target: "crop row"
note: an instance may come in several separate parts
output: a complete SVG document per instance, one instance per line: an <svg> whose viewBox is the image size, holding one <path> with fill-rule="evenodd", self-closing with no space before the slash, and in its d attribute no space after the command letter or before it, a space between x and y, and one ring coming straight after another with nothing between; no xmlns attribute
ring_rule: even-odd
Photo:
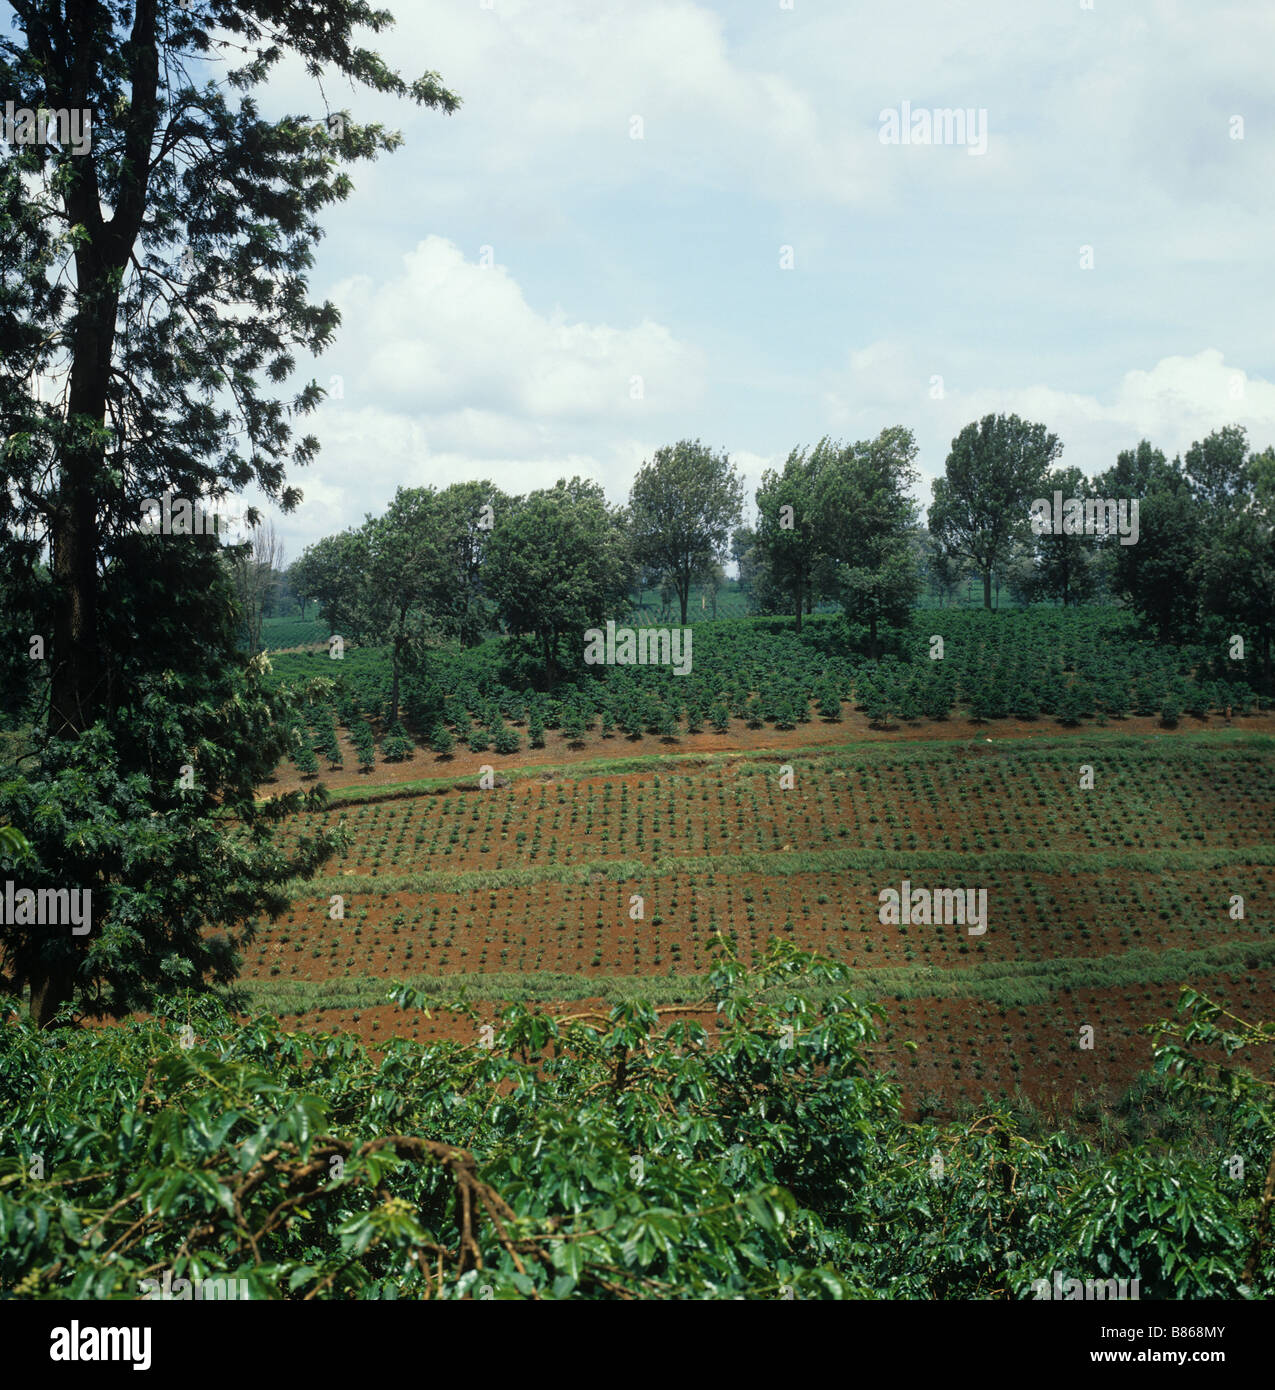
<svg viewBox="0 0 1275 1390"><path fill-rule="evenodd" d="M492 747L500 734L535 745L535 727L666 734L712 727L722 719L790 727L816 716L839 718L841 702L852 701L875 721L937 719L961 711L982 719L1051 717L1067 723L1116 720L1130 714L1162 716L1171 723L1187 714L1246 710L1261 702L1254 692L1262 683L1254 652L1233 658L1228 643L1177 648L1154 645L1129 614L1114 608L1071 610L1033 608L997 614L950 609L916 611L908 627L885 634L886 652L878 659L864 655L860 634L837 617L814 615L799 635L785 619L745 619L697 625L690 673L677 676L669 666L583 666L581 651L561 653L568 677L550 693L539 691L537 673L519 644L492 638L473 650L434 653L424 673L407 675L402 687L405 716L419 740L433 740L441 725L457 743L484 734ZM318 674L336 678L341 690L335 707L343 720L387 720L391 675L386 652L348 648L339 663L318 652L274 657L274 680L290 680Z"/></svg>
<svg viewBox="0 0 1275 1390"><path fill-rule="evenodd" d="M542 883L506 889L419 893L367 891L367 881L351 880L343 894L343 917L332 921L330 897L297 899L279 921L261 930L248 958L250 974L276 968L306 980L356 973L428 973L553 970L612 973L703 972L719 932L748 953L775 935L865 969L919 965L947 968L992 961L1039 961L1071 956L1095 957L1137 949L1194 949L1227 941L1275 940L1275 867L1257 866L1171 872L1127 878L1106 874L1040 874L973 867L965 877L927 873L901 861L896 872L856 870L833 874L735 875L710 887L675 873L623 882ZM907 878L914 888L975 887L986 891L986 932L975 936L962 924L880 922L879 893ZM1244 917L1232 916L1232 895L1244 898Z"/></svg>
<svg viewBox="0 0 1275 1390"><path fill-rule="evenodd" d="M566 863L606 859L818 850L842 845L896 851L932 848L973 854L1004 849L1094 851L1241 847L1270 839L1275 798L1275 762L1259 753L1201 753L1197 759L1078 751L1025 756L965 756L958 750L944 761L901 760L894 762L840 758L739 768L717 763L704 768L550 782L521 780L504 787L423 796L316 813L325 824L344 818L355 842L335 863L362 874ZM293 822L294 835L313 829L313 812ZM1083 786L1082 766L1093 768L1093 787Z"/></svg>

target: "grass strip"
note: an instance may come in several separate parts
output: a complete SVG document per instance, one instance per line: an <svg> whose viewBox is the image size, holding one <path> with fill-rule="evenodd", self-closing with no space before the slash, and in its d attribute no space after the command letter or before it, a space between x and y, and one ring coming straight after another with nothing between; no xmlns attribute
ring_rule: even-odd
<svg viewBox="0 0 1275 1390"><path fill-rule="evenodd" d="M1003 850L987 851L839 849L823 851L776 851L717 856L665 856L651 861L613 859L501 869L361 875L350 872L289 881L284 890L295 900L329 896L406 893L456 893L529 887L544 883L580 884L595 881L627 882L674 875L705 876L750 873L780 877L873 869L889 876L930 871L960 873L968 884L982 872L1015 871L1043 874L1156 873L1177 870L1205 870L1237 866L1275 866L1275 845L1263 844L1244 847L1126 853L1112 850L1088 852Z"/></svg>
<svg viewBox="0 0 1275 1390"><path fill-rule="evenodd" d="M773 1000L797 990L817 999L841 991L886 1002L925 998L978 999L1010 1008L1054 1003L1060 994L1077 990L1170 983L1191 984L1205 989L1210 975L1275 968L1275 943L1222 943L1192 950L1175 948L1163 951L1139 948L1115 956L1068 957L1036 962L998 962L947 970L928 966L852 970L849 985L787 983L768 993ZM696 1003L705 996L708 977L702 974L649 976L585 976L562 972L496 972L403 977L423 994L431 1008L463 1003L482 1005L511 1002L564 1002L597 997L613 1003L642 999L656 1005ZM247 1012L296 1013L371 1007L386 1003L391 981L363 976L340 981L256 981L236 987L236 1003Z"/></svg>

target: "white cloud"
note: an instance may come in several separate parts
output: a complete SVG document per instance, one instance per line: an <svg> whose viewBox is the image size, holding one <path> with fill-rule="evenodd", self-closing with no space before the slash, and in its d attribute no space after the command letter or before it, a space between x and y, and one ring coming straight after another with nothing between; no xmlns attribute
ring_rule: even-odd
<svg viewBox="0 0 1275 1390"><path fill-rule="evenodd" d="M926 499L958 429L991 410L1043 420L1065 443L1064 461L1094 472L1145 435L1171 455L1223 423L1244 422L1259 448L1275 436L1266 324L1268 227L1275 208L1275 108L1266 74L1275 10L1227 0L1194 8L1169 0L1039 8L1008 0L953 7L947 0L892 6L712 6L685 0L502 0L464 3L398 7L400 24L380 46L405 74L436 68L465 103L453 119L359 93L333 99L406 130L405 150L357 171L351 204L335 210L320 264L330 280L378 264L336 286L345 321L317 376L343 375L346 400L324 404L315 426L325 450L307 477L306 531L313 536L382 505L396 484L485 475L520 492L576 471L601 481L616 501L653 448L687 435L730 447L753 488L763 468L826 432L857 440L899 422L916 431ZM877 112L906 98L916 107L987 108L989 153L880 145ZM781 242L796 245L798 269L783 299L755 279ZM292 110L312 106L313 84L291 77L269 96ZM481 241L519 270L474 264ZM1080 272L1079 246L1095 246L1096 270ZM1230 116L1245 117L1246 139L1231 139ZM631 116L643 117L644 139L629 139ZM933 374L945 375L944 398L931 399ZM630 399L631 377L643 377L643 399Z"/></svg>
<svg viewBox="0 0 1275 1390"><path fill-rule="evenodd" d="M836 429L849 438L869 437L888 424L901 423L914 429L920 446L921 496L928 502L931 480L942 473L951 439L966 425L990 413L1013 413L1044 424L1063 442L1062 463L1075 465L1091 475L1114 464L1117 453L1145 437L1171 457L1186 450L1193 442L1230 423L1246 426L1253 447L1262 448L1275 437L1275 383L1250 374L1215 349L1162 358L1149 369L1129 369L1102 395L1066 390L1040 383L1014 388L945 386L941 400L929 397L930 379L917 354L900 343L882 340L850 353L850 370L829 381L823 403Z"/></svg>
<svg viewBox="0 0 1275 1390"><path fill-rule="evenodd" d="M530 306L514 278L498 263L484 269L444 238L431 235L404 256L402 274L377 283L364 274L342 282L331 293L344 315L338 350L347 400L430 414L463 412L473 420L505 414L532 417L546 423L608 418L687 407L702 391L703 361L697 350L678 342L666 327L649 319L627 329L573 320L560 310L545 314Z"/></svg>

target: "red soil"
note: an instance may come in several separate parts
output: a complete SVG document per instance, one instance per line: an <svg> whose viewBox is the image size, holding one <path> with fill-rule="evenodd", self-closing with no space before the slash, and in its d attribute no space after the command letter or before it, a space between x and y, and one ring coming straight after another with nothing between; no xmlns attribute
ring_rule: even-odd
<svg viewBox="0 0 1275 1390"><path fill-rule="evenodd" d="M839 723L816 718L787 732L768 725L754 730L736 718L725 735L712 732L668 738L653 735L631 738L619 733L605 737L591 730L582 744L570 744L558 730L545 731L545 747L533 750L525 746L518 754L474 753L459 745L454 754L445 758L419 746L410 759L392 764L379 760L370 772L359 773L353 746L344 730L338 730L346 765L338 772L322 771L318 778L304 779L290 762L282 763L261 791L267 795L306 789L319 781L331 788L360 786L381 787L404 781L437 777L477 778L481 767L488 764L498 773L503 769L655 755L731 752L748 753L851 742L934 741L981 739L1085 738L1093 732L1093 724L1070 728L1053 719L976 721L964 718L897 724L881 729L873 727L866 715L846 704ZM1257 733L1275 733L1275 710L1227 720L1219 715L1206 720L1184 717L1175 730L1165 729L1156 717L1131 717L1110 722L1107 729L1122 733L1169 737L1192 730L1234 728Z"/></svg>

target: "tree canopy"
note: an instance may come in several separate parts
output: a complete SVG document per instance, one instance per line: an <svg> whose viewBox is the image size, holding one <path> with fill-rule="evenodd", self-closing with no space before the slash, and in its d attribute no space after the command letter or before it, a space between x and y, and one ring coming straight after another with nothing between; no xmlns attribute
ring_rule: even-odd
<svg viewBox="0 0 1275 1390"><path fill-rule="evenodd" d="M39 712L19 775L0 783L0 812L29 830L32 885L91 888L101 915L90 938L17 940L7 926L4 947L44 1022L73 997L92 1009L138 1006L148 986L228 971L234 943L204 944L195 921L246 928L254 911L271 907L285 878L313 867L333 843L325 836L293 859L267 847L274 811L258 807L251 791L277 755L282 711L241 654L215 535L147 534L140 524L154 499L214 510L251 484L286 512L301 498L287 471L314 458L318 442L296 426L323 398L316 382L293 384L299 352L321 353L340 323L335 305L311 300L307 284L323 211L352 191L346 167L397 147L398 134L325 105L314 115L263 116L255 94L285 59L298 58L314 79L333 73L354 86L450 112L459 104L434 73L403 79L356 36L386 31L392 17L358 0L322 0L300 7L271 0L139 0L129 6L18 0L12 33L0 37L0 88L19 106L91 113L90 142L19 145L0 166L0 338L6 346L0 391L0 574L20 626L6 635L43 644L34 700Z"/></svg>
<svg viewBox="0 0 1275 1390"><path fill-rule="evenodd" d="M629 496L629 523L635 560L668 577L679 602L681 623L686 624L691 585L726 557L732 529L740 520L743 488L727 453L717 453L698 440L685 440L659 449L638 471Z"/></svg>
<svg viewBox="0 0 1275 1390"><path fill-rule="evenodd" d="M1015 415L988 415L978 422L967 425L952 442L943 476L935 480L928 522L931 535L948 554L970 561L983 578L985 608L991 609L992 569L1008 563L1015 542L1026 543L1030 534L1029 510L1032 501L1042 492L1047 471L1061 451L1061 443L1043 424L1027 422Z"/></svg>

